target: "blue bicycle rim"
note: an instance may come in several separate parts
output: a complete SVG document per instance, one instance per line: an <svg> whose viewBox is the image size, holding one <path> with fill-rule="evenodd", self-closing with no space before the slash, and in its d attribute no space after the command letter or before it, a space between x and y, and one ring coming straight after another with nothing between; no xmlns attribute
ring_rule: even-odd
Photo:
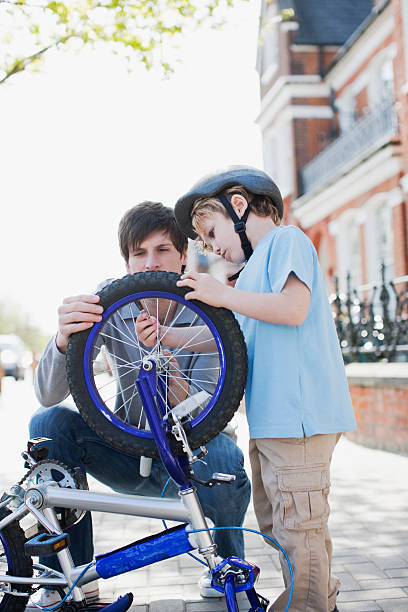
<svg viewBox="0 0 408 612"><path fill-rule="evenodd" d="M214 324L204 311L195 304L175 294L162 291L141 291L124 297L118 300L104 310L101 321L93 325L86 341L83 359L83 370L86 387L94 404L101 414L117 428L131 435L140 437L149 438L153 437L150 431L144 430L127 423L117 417L107 408L98 391L95 384L92 363L92 351L96 340L104 324L113 313L133 301L148 298L158 298L172 300L190 309L201 318L212 334L218 350L219 358L219 376L215 390L208 403L198 415L188 422L191 428L196 427L209 413L217 401L224 385L226 366L225 353L223 343L217 329Z"/></svg>

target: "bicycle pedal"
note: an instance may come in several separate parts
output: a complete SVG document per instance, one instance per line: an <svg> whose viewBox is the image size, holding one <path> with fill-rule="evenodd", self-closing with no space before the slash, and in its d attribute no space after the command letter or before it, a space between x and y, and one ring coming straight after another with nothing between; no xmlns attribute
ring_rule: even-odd
<svg viewBox="0 0 408 612"><path fill-rule="evenodd" d="M235 475L226 474L222 473L214 473L212 477L208 481L204 481L198 478L191 469L189 475L192 480L202 485L207 487L212 488L218 484L230 484L235 481L236 477Z"/></svg>
<svg viewBox="0 0 408 612"><path fill-rule="evenodd" d="M24 543L25 553L30 556L36 556L47 557L67 548L70 544L70 538L68 533L56 534L40 533Z"/></svg>
<svg viewBox="0 0 408 612"><path fill-rule="evenodd" d="M215 482L216 483L229 483L227 484L234 482L236 479L236 475L229 474L223 473L213 473L211 480Z"/></svg>
<svg viewBox="0 0 408 612"><path fill-rule="evenodd" d="M28 440L27 446L27 450L22 453L23 458L26 459L25 467L30 468L33 460L36 463L43 460L47 459L49 454L51 439L46 437L39 437Z"/></svg>

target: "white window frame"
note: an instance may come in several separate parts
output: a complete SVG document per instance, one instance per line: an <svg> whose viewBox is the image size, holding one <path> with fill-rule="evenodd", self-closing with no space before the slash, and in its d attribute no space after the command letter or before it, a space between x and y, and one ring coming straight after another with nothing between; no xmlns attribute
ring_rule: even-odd
<svg viewBox="0 0 408 612"><path fill-rule="evenodd" d="M340 130L342 134L348 132L353 126L355 122L355 118L356 104L355 96L351 92L335 100L337 109L338 107L339 112Z"/></svg>
<svg viewBox="0 0 408 612"><path fill-rule="evenodd" d="M364 234L367 280L368 283L378 283L381 279L381 266L383 259L385 264L385 280L388 281L392 279L394 275L394 246L393 223L393 212L394 198L390 196L390 192L382 192L375 195L366 202L362 208L362 213L364 216ZM389 235L388 253L384 255L381 251L379 240L378 223L377 214L382 207L388 217Z"/></svg>
<svg viewBox="0 0 408 612"><path fill-rule="evenodd" d="M339 291L345 293L347 290L347 275L349 271L351 275L351 290L359 287L362 283L362 248L360 234L361 219L359 213L359 209L351 208L345 211L336 219L329 224L329 232L335 236L337 263L337 276L339 280ZM350 250L350 236L357 231L357 245L358 243L357 257L354 257Z"/></svg>
<svg viewBox="0 0 408 612"><path fill-rule="evenodd" d="M265 171L270 174L279 187L283 198L294 192L294 176L293 139L292 122L289 120L278 122L280 123L265 131L263 142L263 154Z"/></svg>

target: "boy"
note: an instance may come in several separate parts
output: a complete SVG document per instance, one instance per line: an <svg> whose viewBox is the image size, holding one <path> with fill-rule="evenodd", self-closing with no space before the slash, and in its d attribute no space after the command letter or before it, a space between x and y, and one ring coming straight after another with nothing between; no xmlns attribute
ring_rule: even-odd
<svg viewBox="0 0 408 612"><path fill-rule="evenodd" d="M159 496L168 478L167 472L159 459L153 459L151 473L147 479L140 476L140 459L112 448L89 428L76 410L59 404L70 395L65 369L65 356L70 334L88 328L101 319L102 307L98 305L99 297L94 295L83 295L66 298L58 311L59 319L58 332L49 342L37 368L35 386L37 397L43 407L33 417L30 424L30 437L44 436L53 439L50 458L58 460L71 468L79 467L120 493ZM128 274L155 269L178 273L183 271L186 263L187 239L180 231L176 223L173 210L156 202L144 202L135 206L124 215L119 226L119 243ZM214 471L236 474L235 483L211 489L197 484L197 492L205 515L211 518L215 525L242 525L250 495L250 484L244 469L242 452L228 435L222 433L207 444L206 465L199 462L194 466L197 477L207 481ZM76 564L85 564L93 558L92 526L90 512L81 521L68 530L71 534L71 553ZM243 539L240 531L215 531L215 538L220 556L243 555ZM206 573L200 580L200 593L206 597L219 596L218 592L211 588L211 577ZM50 607L61 598L56 591L42 590L39 605ZM98 597L97 584L90 583L84 587L84 595ZM165 495L177 495L176 488L170 484ZM58 568L58 562L52 563L48 557L44 564Z"/></svg>
<svg viewBox="0 0 408 612"><path fill-rule="evenodd" d="M339 582L331 573L332 547L327 525L329 512L327 499L330 485L329 474L332 453L342 432L356 428L340 349L315 249L304 233L295 226L282 227L283 203L278 187L267 174L249 166L233 166L204 177L175 204L176 219L183 232L206 249L235 264L247 261L234 288L223 284L208 275L191 272L184 275L177 285L192 287L185 299L197 299L217 307L224 307L234 311L244 334L248 350L249 370L246 391L246 408L250 434L250 448L255 510L261 531L275 538L286 551L293 567L294 587L290 610L294 612L330 612L335 611ZM284 612L289 597L290 575L282 554L281 563L286 588L269 609L277 612Z"/></svg>

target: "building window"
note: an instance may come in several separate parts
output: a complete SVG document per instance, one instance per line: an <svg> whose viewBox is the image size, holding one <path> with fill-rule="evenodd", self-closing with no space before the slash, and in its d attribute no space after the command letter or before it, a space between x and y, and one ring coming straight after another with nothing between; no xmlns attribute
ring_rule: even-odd
<svg viewBox="0 0 408 612"><path fill-rule="evenodd" d="M340 99L336 103L337 107L339 111L339 115L340 129L341 133L345 133L351 130L355 124L356 116L356 101L354 96L350 95Z"/></svg>
<svg viewBox="0 0 408 612"><path fill-rule="evenodd" d="M283 197L285 197L293 192L294 187L293 182L293 149L291 124L288 122L278 126L274 131L265 135L264 142L264 165L266 172L272 176L279 187Z"/></svg>
<svg viewBox="0 0 408 612"><path fill-rule="evenodd" d="M360 226L353 221L346 229L346 236L349 236L349 255L347 261L347 268L346 272L350 274L352 288L358 287L362 283L361 268L361 247Z"/></svg>
<svg viewBox="0 0 408 612"><path fill-rule="evenodd" d="M337 271L336 275L338 278L340 291L347 292L347 277L350 273L351 288L354 289L358 287L362 284L362 271L361 242L360 223L358 217L358 211L355 209L348 209L340 217L330 224L329 228L331 233L335 235L337 262Z"/></svg>
<svg viewBox="0 0 408 612"><path fill-rule="evenodd" d="M382 63L371 73L371 77L368 85L369 103L371 110L375 109L378 104L393 97L394 82L393 79L393 69L392 60L389 59Z"/></svg>
<svg viewBox="0 0 408 612"><path fill-rule="evenodd" d="M374 200L367 202L367 220L365 224L364 230L366 250L367 270L367 281L371 283L377 283L381 278L381 267L383 262L385 265L385 280L387 281L392 279L394 275L394 246L392 222L392 209L388 204L386 195L382 198L376 197Z"/></svg>

